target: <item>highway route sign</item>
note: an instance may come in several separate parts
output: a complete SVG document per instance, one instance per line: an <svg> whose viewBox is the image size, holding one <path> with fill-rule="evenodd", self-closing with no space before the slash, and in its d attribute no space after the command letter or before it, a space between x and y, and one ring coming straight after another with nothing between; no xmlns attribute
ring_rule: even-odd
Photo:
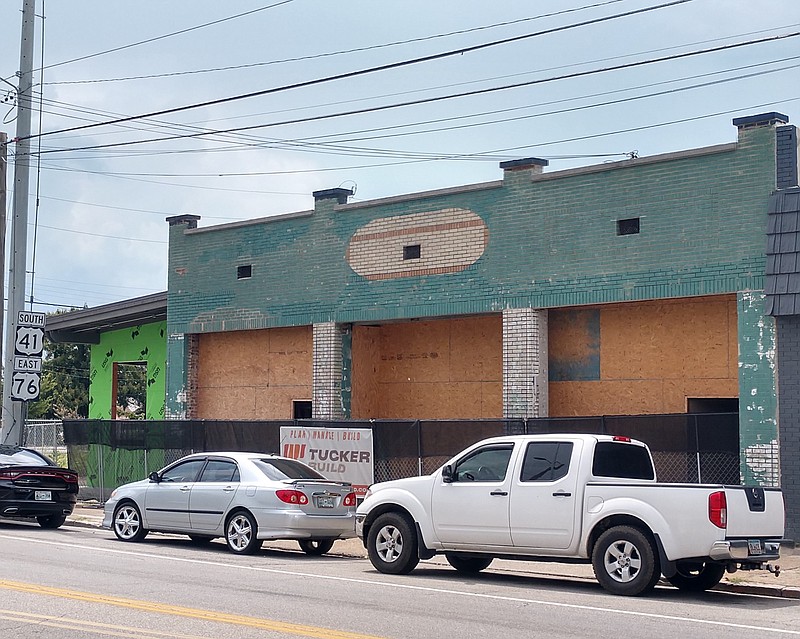
<svg viewBox="0 0 800 639"><path fill-rule="evenodd" d="M40 374L33 372L13 372L12 381L11 398L16 400L29 401L38 399L40 391Z"/></svg>

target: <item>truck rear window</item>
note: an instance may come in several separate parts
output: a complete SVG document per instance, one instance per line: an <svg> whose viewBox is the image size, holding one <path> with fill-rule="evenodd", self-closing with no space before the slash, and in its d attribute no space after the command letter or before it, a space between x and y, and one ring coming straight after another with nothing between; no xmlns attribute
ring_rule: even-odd
<svg viewBox="0 0 800 639"><path fill-rule="evenodd" d="M592 472L595 477L606 477L651 480L655 477L651 459L646 448L642 446L627 443L615 442L598 442L595 448Z"/></svg>

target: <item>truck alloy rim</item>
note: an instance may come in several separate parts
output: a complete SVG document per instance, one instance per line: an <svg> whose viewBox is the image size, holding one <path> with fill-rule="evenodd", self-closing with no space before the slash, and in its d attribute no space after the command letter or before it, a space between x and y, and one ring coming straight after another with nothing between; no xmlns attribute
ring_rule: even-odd
<svg viewBox="0 0 800 639"><path fill-rule="evenodd" d="M635 545L628 541L624 540L618 540L609 545L604 556L604 563L605 569L609 576L616 581L623 583L629 582L635 579L641 569L641 558L638 550Z"/></svg>
<svg viewBox="0 0 800 639"><path fill-rule="evenodd" d="M377 533L376 544L376 549L381 559L388 563L394 562L401 555L403 548L403 540L400 532L395 526L385 526Z"/></svg>

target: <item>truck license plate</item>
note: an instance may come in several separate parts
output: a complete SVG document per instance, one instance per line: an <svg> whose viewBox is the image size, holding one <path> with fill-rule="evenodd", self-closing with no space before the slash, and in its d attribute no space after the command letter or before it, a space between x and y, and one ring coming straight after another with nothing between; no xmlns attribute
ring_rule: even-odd
<svg viewBox="0 0 800 639"><path fill-rule="evenodd" d="M748 542L748 550L750 555L758 555L762 554L762 547L760 539L749 539Z"/></svg>
<svg viewBox="0 0 800 639"><path fill-rule="evenodd" d="M52 500L51 491L37 490L34 494L34 499L37 501L48 501Z"/></svg>
<svg viewBox="0 0 800 639"><path fill-rule="evenodd" d="M317 499L317 506L320 508L335 508L334 498L330 496L318 496Z"/></svg>

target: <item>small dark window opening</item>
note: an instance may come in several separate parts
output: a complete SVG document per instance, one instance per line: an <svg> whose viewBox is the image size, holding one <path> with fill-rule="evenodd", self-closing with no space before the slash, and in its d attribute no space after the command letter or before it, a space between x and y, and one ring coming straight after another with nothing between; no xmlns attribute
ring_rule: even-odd
<svg viewBox="0 0 800 639"><path fill-rule="evenodd" d="M293 400L293 419L312 419L312 401L308 400Z"/></svg>
<svg viewBox="0 0 800 639"><path fill-rule="evenodd" d="M252 265L245 265L237 267L237 279L244 279L252 277Z"/></svg>
<svg viewBox="0 0 800 639"><path fill-rule="evenodd" d="M415 259L419 259L421 256L421 244L416 244L414 245L408 245L403 247L403 260Z"/></svg>
<svg viewBox="0 0 800 639"><path fill-rule="evenodd" d="M621 236L622 235L638 234L640 231L640 218L634 218L619 220L617 222L617 235Z"/></svg>

